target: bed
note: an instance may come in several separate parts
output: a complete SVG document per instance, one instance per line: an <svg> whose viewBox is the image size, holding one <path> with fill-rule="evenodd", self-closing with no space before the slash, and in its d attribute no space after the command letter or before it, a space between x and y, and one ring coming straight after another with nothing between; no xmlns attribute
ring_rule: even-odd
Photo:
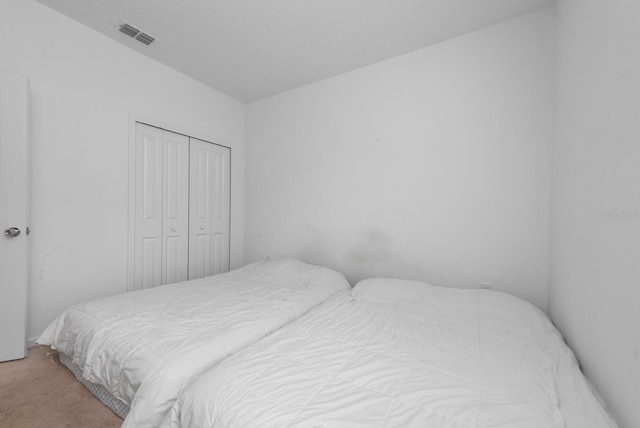
<svg viewBox="0 0 640 428"><path fill-rule="evenodd" d="M294 259L257 262L226 274L109 297L78 305L67 310L49 325L37 341L42 345L48 345L60 352L61 359L92 392L125 419L123 427L156 427L164 420L173 403L183 389L194 378L230 355L299 317L334 294L348 290L350 286L342 274L327 268L310 265Z"/></svg>
<svg viewBox="0 0 640 428"><path fill-rule="evenodd" d="M426 427L449 428L614 428L615 424L582 374L572 353L545 314L530 304L507 294L485 290L465 290L435 287L421 282L383 279L361 281L353 290L335 295L305 315L235 354L201 376L180 395L162 426L181 427Z"/></svg>

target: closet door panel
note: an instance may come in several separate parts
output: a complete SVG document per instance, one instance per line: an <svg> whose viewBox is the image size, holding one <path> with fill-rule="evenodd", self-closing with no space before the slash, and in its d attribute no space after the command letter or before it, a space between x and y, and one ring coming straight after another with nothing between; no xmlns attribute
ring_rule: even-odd
<svg viewBox="0 0 640 428"><path fill-rule="evenodd" d="M190 228L189 251L189 280L228 271L229 267L229 207L230 185L229 177L230 167L230 149L203 141L190 138Z"/></svg>
<svg viewBox="0 0 640 428"><path fill-rule="evenodd" d="M212 145L214 169L213 192L214 203L213 208L212 226L213 256L213 273L219 273L229 271L229 232L230 222L229 218L230 214L230 149L220 146Z"/></svg>
<svg viewBox="0 0 640 428"><path fill-rule="evenodd" d="M225 272L229 270L228 256L229 252L225 250L228 246L228 240L226 235L222 233L213 233L213 269L214 273L218 273Z"/></svg>
<svg viewBox="0 0 640 428"><path fill-rule="evenodd" d="M163 178L163 138L161 130L142 124L136 124L135 169L135 202L134 265L134 289L147 288L162 284L162 221L163 213L162 200Z"/></svg>
<svg viewBox="0 0 640 428"><path fill-rule="evenodd" d="M230 238L229 234L230 226L230 149L226 147L211 144L213 153L214 169L213 196L214 200L212 224L213 248L213 273L227 272L230 268Z"/></svg>
<svg viewBox="0 0 640 428"><path fill-rule="evenodd" d="M189 216L188 212L189 184L189 137L167 131L163 131L163 208L162 245L163 249L162 270L162 284L174 283L188 279L188 240Z"/></svg>
<svg viewBox="0 0 640 428"><path fill-rule="evenodd" d="M209 144L191 138L190 153L190 225L189 280L208 276L213 274L212 263L209 263L211 252L211 245L210 236L211 232L212 188L211 174L212 170L212 153L208 148Z"/></svg>
<svg viewBox="0 0 640 428"><path fill-rule="evenodd" d="M205 277L210 275L208 268L210 264L206 262L210 256L210 251L209 244L206 233L199 233L195 232L195 238L196 240L194 244L195 250L193 253L192 263L190 275L192 279Z"/></svg>

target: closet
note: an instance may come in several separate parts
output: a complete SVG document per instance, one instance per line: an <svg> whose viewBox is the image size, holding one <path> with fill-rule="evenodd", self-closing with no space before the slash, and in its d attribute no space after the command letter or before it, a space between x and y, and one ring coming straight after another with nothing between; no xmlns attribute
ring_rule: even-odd
<svg viewBox="0 0 640 428"><path fill-rule="evenodd" d="M128 288L136 290L208 276L229 270L230 160L230 148L141 123L135 123L135 148L133 152L134 178L133 193L133 232L132 283Z"/></svg>

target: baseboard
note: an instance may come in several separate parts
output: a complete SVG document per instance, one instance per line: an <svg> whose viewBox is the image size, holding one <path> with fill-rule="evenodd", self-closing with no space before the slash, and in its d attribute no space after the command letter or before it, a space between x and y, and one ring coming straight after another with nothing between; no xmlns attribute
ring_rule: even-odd
<svg viewBox="0 0 640 428"><path fill-rule="evenodd" d="M28 348L32 348L36 346L37 346L36 340L37 342L37 337L33 337L35 338L28 338L27 341L27 346Z"/></svg>

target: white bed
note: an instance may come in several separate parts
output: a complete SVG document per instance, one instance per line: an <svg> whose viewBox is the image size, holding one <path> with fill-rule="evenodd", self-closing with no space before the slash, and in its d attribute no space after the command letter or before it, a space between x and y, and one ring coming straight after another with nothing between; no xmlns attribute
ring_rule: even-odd
<svg viewBox="0 0 640 428"><path fill-rule="evenodd" d="M506 294L483 290L465 290L441 288L414 281L373 279L361 282L352 291L338 294L305 315L225 360L202 376L181 394L164 425L175 427L426 427L449 428L610 428L616 426L581 373L573 355L544 313L528 303Z"/></svg>
<svg viewBox="0 0 640 428"><path fill-rule="evenodd" d="M293 259L258 262L225 274L106 298L74 306L58 317L44 332L38 340L38 344L49 345L69 357L86 381L102 386L112 395L131 408L122 427L155 427L159 425L183 388L195 377L230 355L300 316L332 295L351 288L343 275L327 268L309 265Z"/></svg>

